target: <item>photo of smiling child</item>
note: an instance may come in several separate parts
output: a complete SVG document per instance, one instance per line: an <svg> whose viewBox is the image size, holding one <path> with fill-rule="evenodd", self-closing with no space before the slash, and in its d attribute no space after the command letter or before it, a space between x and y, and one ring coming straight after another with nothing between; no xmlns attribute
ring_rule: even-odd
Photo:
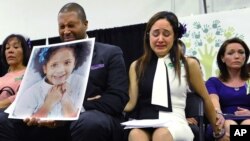
<svg viewBox="0 0 250 141"><path fill-rule="evenodd" d="M13 113L13 117L31 117L52 119L56 119L58 120L67 118L70 119L76 119L82 107L82 102L84 98L84 94L86 87L88 76L88 70L89 72L92 56L92 51L88 41L83 43L68 44L57 46L33 49L36 51L32 61L31 68L40 74L41 79L25 89L22 94L18 98ZM32 76L28 76L30 74L27 74L27 77L32 78ZM78 72L85 72L85 74L81 74Z"/></svg>

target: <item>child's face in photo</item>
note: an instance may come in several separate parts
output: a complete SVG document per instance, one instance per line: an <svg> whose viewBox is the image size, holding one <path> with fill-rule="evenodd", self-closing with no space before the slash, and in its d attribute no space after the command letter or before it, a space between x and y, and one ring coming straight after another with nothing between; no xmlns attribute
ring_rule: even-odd
<svg viewBox="0 0 250 141"><path fill-rule="evenodd" d="M55 85L62 84L66 81L72 72L75 66L76 62L76 61L73 48L61 48L54 52L50 57L48 63L43 66L43 70L46 76L48 83Z"/></svg>

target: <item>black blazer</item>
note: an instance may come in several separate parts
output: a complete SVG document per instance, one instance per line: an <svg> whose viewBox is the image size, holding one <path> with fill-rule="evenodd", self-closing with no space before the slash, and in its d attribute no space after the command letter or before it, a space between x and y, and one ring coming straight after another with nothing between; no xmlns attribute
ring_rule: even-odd
<svg viewBox="0 0 250 141"><path fill-rule="evenodd" d="M86 110L92 110L94 109L108 114L116 117L120 117L129 98L128 95L128 78L125 64L122 51L119 47L111 45L95 42L94 49L90 72L86 91L85 98L83 105ZM97 95L101 95L100 99L89 101L87 101L87 98L93 97Z"/></svg>

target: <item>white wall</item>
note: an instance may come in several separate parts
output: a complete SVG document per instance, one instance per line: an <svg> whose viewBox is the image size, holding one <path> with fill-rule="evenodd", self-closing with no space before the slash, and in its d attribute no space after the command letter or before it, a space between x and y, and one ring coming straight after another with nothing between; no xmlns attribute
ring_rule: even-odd
<svg viewBox="0 0 250 141"><path fill-rule="evenodd" d="M7 1L2 0L0 6L1 11L0 14L1 23L0 30L0 44L5 37L11 33L20 33L24 34L32 39L37 39L49 37L53 37L58 36L57 27L57 16L58 12L63 5L71 0L5 0ZM154 0L74 0L83 6L87 15L89 22L89 30L97 29L102 28L114 27L139 23L146 22L148 18L158 11L170 9L171 5L169 0L157 0L157 2Z"/></svg>
<svg viewBox="0 0 250 141"><path fill-rule="evenodd" d="M163 10L170 10L175 12L179 17L200 14L204 13L203 0L73 0L74 1L82 5L85 9L86 14L89 21L89 30L122 26L147 22L150 17L157 12ZM1 0L0 9L0 45L6 36L12 33L20 33L25 35L31 38L31 40L39 39L58 36L57 25L57 16L58 12L63 5L72 0ZM207 0L208 8L208 12L219 11L217 7L221 7L222 10L224 6L225 7L229 7L233 9L237 7L237 2L243 6L243 4L250 6L250 0ZM218 4L214 3L218 1Z"/></svg>

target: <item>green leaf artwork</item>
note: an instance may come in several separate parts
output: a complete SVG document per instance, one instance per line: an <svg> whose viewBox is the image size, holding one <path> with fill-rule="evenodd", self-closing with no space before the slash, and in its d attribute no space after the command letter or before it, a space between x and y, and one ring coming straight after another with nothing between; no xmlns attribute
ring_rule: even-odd
<svg viewBox="0 0 250 141"><path fill-rule="evenodd" d="M215 20L210 23L202 24L201 22L197 21L193 22L191 26L187 24L187 29L188 29L185 35L184 35L182 39L185 43L187 48L186 53L187 56L193 56L197 57L200 61L204 77L205 81L206 80L210 77L218 74L218 67L212 64L216 63L216 58L217 52L222 43L227 39L234 37L238 37L242 39L244 39L244 35L237 33L235 28L231 26L227 27L223 26L222 24L223 22L219 20Z"/></svg>

